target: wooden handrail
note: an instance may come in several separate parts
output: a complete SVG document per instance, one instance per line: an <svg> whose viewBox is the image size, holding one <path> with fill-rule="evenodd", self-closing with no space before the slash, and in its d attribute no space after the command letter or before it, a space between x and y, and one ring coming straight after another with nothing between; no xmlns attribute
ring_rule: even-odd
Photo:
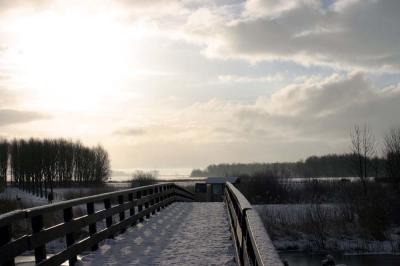
<svg viewBox="0 0 400 266"><path fill-rule="evenodd" d="M241 192L230 183L226 181L224 196L224 200L227 207L229 220L230 221L231 231L236 253L236 261L238 265L253 265L276 266L283 266L283 265L266 232L257 213L253 210L251 205Z"/></svg>
<svg viewBox="0 0 400 266"><path fill-rule="evenodd" d="M184 200L194 200L194 194L172 183L163 183L95 195L22 210L15 211L0 215L0 265L13 265L16 257L29 250L34 250L36 265L58 265L67 260L73 265L76 261L77 255L83 251L90 249L96 251L99 242L123 231L128 227L135 224L146 216L147 217L175 201ZM46 244L51 241L65 236L67 248L49 258L46 254ZM32 232L15 239L12 234L13 223L24 220L31 224ZM62 210L64 219L61 223L45 228L43 216ZM85 226L89 226L89 236L83 239L75 239L77 233ZM86 214L74 218L74 208L82 208L82 205L86 205ZM106 222L106 228L97 232L97 223L103 220ZM102 206L100 210L95 211L95 203ZM129 209L129 217L124 215ZM117 203L112 206L112 201ZM117 218L118 222L113 222Z"/></svg>

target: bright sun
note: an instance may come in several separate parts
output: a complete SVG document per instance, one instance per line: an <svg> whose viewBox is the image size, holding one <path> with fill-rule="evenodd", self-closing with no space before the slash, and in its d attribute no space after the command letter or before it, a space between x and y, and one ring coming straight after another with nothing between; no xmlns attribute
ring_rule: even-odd
<svg viewBox="0 0 400 266"><path fill-rule="evenodd" d="M129 74L130 70L128 65L130 53L129 39L141 32L137 29L128 29L123 25L115 22L110 16L92 15L76 12L61 15L48 12L14 21L10 30L15 33L13 49L10 60L15 64L16 71L15 78L19 85L32 91L37 104L43 108L59 110L79 110L91 108L119 88L124 76Z"/></svg>

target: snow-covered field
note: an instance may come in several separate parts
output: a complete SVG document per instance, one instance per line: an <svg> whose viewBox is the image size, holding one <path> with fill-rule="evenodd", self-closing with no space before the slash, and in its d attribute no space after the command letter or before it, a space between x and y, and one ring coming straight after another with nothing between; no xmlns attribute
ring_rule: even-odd
<svg viewBox="0 0 400 266"><path fill-rule="evenodd" d="M28 193L15 187L6 187L4 191L0 193L0 199L15 199L15 201L18 197L19 199L23 205L24 206L30 207L43 205L48 204L48 203L47 199L38 197L30 193Z"/></svg>
<svg viewBox="0 0 400 266"><path fill-rule="evenodd" d="M349 254L399 254L400 250L400 227L391 227L385 234L386 240L379 241L366 237L360 228L354 224L343 224L343 216L347 215L339 205L335 204L323 204L319 205L301 204L271 204L269 205L257 205L253 206L259 213L276 248L280 250L316 250L321 242L317 242L323 238L325 249L342 252ZM316 210L320 221L310 221L311 212Z"/></svg>

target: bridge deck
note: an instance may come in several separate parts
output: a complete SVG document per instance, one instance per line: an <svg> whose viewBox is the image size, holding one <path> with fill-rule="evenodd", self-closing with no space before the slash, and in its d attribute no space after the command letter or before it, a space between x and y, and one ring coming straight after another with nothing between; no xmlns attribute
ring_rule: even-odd
<svg viewBox="0 0 400 266"><path fill-rule="evenodd" d="M134 227L129 228L124 234L119 235L113 240L107 240L105 244L100 246L99 250L83 257L79 264L86 265L235 265L234 259L235 253L232 241L230 237L229 224L227 218L227 213L223 203L188 203L178 202L171 205L146 221Z"/></svg>

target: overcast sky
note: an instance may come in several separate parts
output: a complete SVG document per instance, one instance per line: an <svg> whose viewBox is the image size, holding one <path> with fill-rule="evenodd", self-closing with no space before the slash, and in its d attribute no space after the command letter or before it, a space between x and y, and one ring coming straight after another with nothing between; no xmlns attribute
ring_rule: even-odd
<svg viewBox="0 0 400 266"><path fill-rule="evenodd" d="M400 125L400 0L251 0L247 1L209 0L174 0L60 1L0 1L0 138L63 137L82 140L87 145L102 144L110 153L113 168L154 168L203 167L210 163L240 162L295 161L311 155L349 151L349 130L356 123L369 125L379 139L388 127Z"/></svg>

